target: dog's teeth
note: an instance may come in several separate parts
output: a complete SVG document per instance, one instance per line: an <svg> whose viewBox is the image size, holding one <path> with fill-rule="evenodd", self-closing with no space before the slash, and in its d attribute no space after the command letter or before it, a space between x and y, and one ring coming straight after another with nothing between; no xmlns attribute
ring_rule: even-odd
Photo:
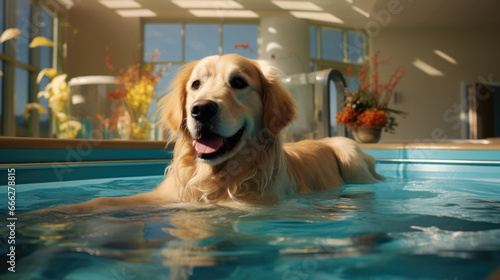
<svg viewBox="0 0 500 280"><path fill-rule="evenodd" d="M197 139L198 139L198 140L202 138L202 134L200 132L200 134Z"/></svg>

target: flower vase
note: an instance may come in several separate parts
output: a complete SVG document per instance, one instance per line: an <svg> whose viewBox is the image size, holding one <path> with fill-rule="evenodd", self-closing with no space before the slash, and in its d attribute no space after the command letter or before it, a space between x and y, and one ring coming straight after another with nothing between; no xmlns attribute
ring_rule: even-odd
<svg viewBox="0 0 500 280"><path fill-rule="evenodd" d="M144 116L140 116L136 122L132 122L131 127L131 139L136 140L148 140L149 132L150 128L150 124L149 120Z"/></svg>
<svg viewBox="0 0 500 280"><path fill-rule="evenodd" d="M380 128L371 128L357 127L352 129L355 140L359 143L376 143L381 139L381 135L382 129Z"/></svg>

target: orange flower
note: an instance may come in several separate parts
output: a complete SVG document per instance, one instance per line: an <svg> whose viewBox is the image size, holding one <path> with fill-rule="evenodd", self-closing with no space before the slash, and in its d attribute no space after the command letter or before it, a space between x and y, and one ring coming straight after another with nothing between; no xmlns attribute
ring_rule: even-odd
<svg viewBox="0 0 500 280"><path fill-rule="evenodd" d="M360 114L357 119L357 124L362 127L367 128L381 128L385 126L388 118L388 116L384 111L375 109L369 109Z"/></svg>
<svg viewBox="0 0 500 280"><path fill-rule="evenodd" d="M108 98L113 101L118 99L121 100L122 100L127 94L128 93L118 88L114 90L116 91L111 91L107 93Z"/></svg>
<svg viewBox="0 0 500 280"><path fill-rule="evenodd" d="M336 119L339 124L344 124L348 125L356 123L357 118L359 114L353 109L349 107L345 107L343 111L342 112L338 112L336 116Z"/></svg>

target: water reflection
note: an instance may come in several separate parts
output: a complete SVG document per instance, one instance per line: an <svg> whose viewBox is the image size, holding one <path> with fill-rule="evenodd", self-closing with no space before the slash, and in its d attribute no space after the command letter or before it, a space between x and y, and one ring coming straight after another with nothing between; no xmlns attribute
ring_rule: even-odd
<svg viewBox="0 0 500 280"><path fill-rule="evenodd" d="M315 279L323 277L349 278L382 275L389 271L397 279L429 276L445 278L452 274L481 278L494 270L493 260L500 256L500 224L494 216L498 211L499 198L494 184L482 184L480 193L470 182L410 181L388 179L384 184L366 185L351 185L322 192L302 194L287 197L277 204L268 206L243 206L238 209L212 205L188 204L177 204L161 207L137 207L111 212L75 215L47 214L40 216L24 216L18 227L17 238L18 277L29 279L89 279L98 275L104 279L208 279L212 278L241 279ZM468 260L472 265L458 268L452 260ZM436 267L438 263L439 269L424 272L414 267Z"/></svg>

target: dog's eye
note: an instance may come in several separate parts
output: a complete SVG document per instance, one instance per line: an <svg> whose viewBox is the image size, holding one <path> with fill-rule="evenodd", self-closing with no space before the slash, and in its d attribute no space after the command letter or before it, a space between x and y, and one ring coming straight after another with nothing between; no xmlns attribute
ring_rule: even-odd
<svg viewBox="0 0 500 280"><path fill-rule="evenodd" d="M196 90L197 89L199 89L200 85L201 84L199 80L197 80L192 83L192 88Z"/></svg>
<svg viewBox="0 0 500 280"><path fill-rule="evenodd" d="M242 89L248 86L247 82L242 78L240 77L234 77L230 79L229 83L232 88L237 89Z"/></svg>

